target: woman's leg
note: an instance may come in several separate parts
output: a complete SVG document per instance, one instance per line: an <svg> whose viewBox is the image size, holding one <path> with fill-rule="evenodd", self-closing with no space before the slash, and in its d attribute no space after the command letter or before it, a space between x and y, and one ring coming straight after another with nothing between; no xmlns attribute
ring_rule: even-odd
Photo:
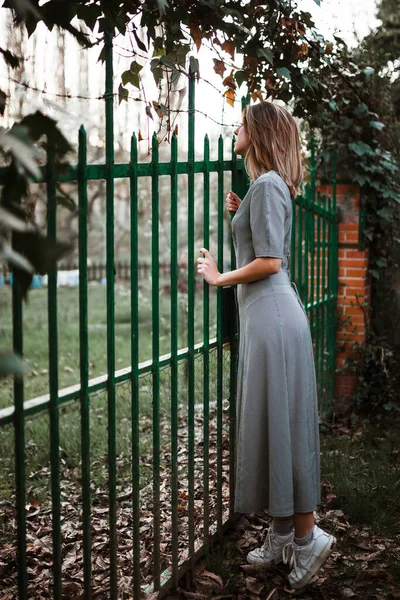
<svg viewBox="0 0 400 600"><path fill-rule="evenodd" d="M310 533L314 526L314 515L313 511L308 513L294 513L295 537L298 538L303 538Z"/></svg>
<svg viewBox="0 0 400 600"><path fill-rule="evenodd" d="M288 517L273 517L273 528L274 532L280 535L288 535L292 531L293 527L293 515Z"/></svg>

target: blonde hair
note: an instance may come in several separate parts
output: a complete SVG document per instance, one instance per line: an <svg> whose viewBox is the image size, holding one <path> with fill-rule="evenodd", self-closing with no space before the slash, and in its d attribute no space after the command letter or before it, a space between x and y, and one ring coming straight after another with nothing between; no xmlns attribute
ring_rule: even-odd
<svg viewBox="0 0 400 600"><path fill-rule="evenodd" d="M264 173L273 170L279 174L289 187L291 197L295 198L299 191L299 187L303 177L303 169L301 157L299 133L296 122L290 113L281 106L266 101L245 108L243 112L243 123L250 143L245 158L246 169L251 179L254 180Z"/></svg>

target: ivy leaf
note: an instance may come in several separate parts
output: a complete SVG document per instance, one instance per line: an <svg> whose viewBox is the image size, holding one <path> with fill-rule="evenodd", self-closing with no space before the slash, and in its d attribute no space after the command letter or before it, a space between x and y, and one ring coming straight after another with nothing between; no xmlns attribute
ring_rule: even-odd
<svg viewBox="0 0 400 600"><path fill-rule="evenodd" d="M368 112L368 106L364 103L362 103L356 107L353 111L353 114L356 116L360 116Z"/></svg>
<svg viewBox="0 0 400 600"><path fill-rule="evenodd" d="M151 65L150 67L156 84L159 85L160 82L163 78L163 74L162 70L160 66L160 60L159 58L155 58L151 60Z"/></svg>
<svg viewBox="0 0 400 600"><path fill-rule="evenodd" d="M386 258L384 257L382 257L376 260L377 267L378 265L380 268L387 267L388 263Z"/></svg>
<svg viewBox="0 0 400 600"><path fill-rule="evenodd" d="M385 207L377 211L377 214L386 220L391 220L393 217L394 212L393 208L389 207ZM385 260L386 262L386 259L382 259L380 260ZM377 265L379 262L380 261L377 261Z"/></svg>
<svg viewBox="0 0 400 600"><path fill-rule="evenodd" d="M367 144L363 142L359 142L357 143L352 143L348 144L349 149L356 153L357 155L362 156L366 154L370 155L374 153L372 147Z"/></svg>
<svg viewBox="0 0 400 600"><path fill-rule="evenodd" d="M224 74L226 67L223 61L213 58L214 64L214 71L223 78Z"/></svg>
<svg viewBox="0 0 400 600"><path fill-rule="evenodd" d="M165 55L160 58L160 63L173 70L176 70L176 66L174 61L169 55Z"/></svg>
<svg viewBox="0 0 400 600"><path fill-rule="evenodd" d="M235 93L233 89L229 88L229 89L225 91L224 95L226 98L227 103L231 106L234 107L235 99Z"/></svg>
<svg viewBox="0 0 400 600"><path fill-rule="evenodd" d="M385 127L385 124L379 121L375 121L373 120L369 122L370 127L371 127L376 129L380 131Z"/></svg>
<svg viewBox="0 0 400 600"><path fill-rule="evenodd" d="M291 75L289 70L285 67L281 67L276 70L278 75L285 78L290 80L291 79Z"/></svg>
<svg viewBox="0 0 400 600"><path fill-rule="evenodd" d="M144 52L147 52L147 48L144 43L139 37L136 30L134 28L133 30L133 34L135 38L135 40L139 49Z"/></svg>
<svg viewBox="0 0 400 600"><path fill-rule="evenodd" d="M368 178L364 176L356 174L351 178L361 186L368 182Z"/></svg>
<svg viewBox="0 0 400 600"><path fill-rule="evenodd" d="M118 90L119 105L123 101L128 101L129 92L128 91L122 84L120 84Z"/></svg>
<svg viewBox="0 0 400 600"><path fill-rule="evenodd" d="M143 67L135 61L133 61L130 66L130 69L122 73L121 79L124 86L129 83L135 87L139 89L141 88L140 78L139 77L139 73Z"/></svg>
<svg viewBox="0 0 400 600"><path fill-rule="evenodd" d="M201 46L203 34L198 25L194 25L190 26L190 33L196 45L198 52Z"/></svg>
<svg viewBox="0 0 400 600"><path fill-rule="evenodd" d="M161 15L165 15L164 14L169 5L167 0L157 0L157 4Z"/></svg>
<svg viewBox="0 0 400 600"><path fill-rule="evenodd" d="M4 115L6 103L7 96L5 92L4 91L0 89L0 115Z"/></svg>
<svg viewBox="0 0 400 600"><path fill-rule="evenodd" d="M87 5L82 5L78 7L77 14L77 18L83 20L89 28L93 31L97 21L101 14L101 9L99 5L95 4L85 4Z"/></svg>
<svg viewBox="0 0 400 600"><path fill-rule="evenodd" d="M225 51L231 56L232 60L234 60L235 54L235 46L234 42L228 40L224 42L221 47Z"/></svg>
<svg viewBox="0 0 400 600"><path fill-rule="evenodd" d="M240 70L236 72L234 76L239 87L246 81L248 81L248 74L246 71Z"/></svg>
<svg viewBox="0 0 400 600"><path fill-rule="evenodd" d="M257 56L266 58L271 65L273 65L273 56L272 52L268 49L263 49L261 48L257 50ZM289 77L290 79L290 75L289 73Z"/></svg>
<svg viewBox="0 0 400 600"><path fill-rule="evenodd" d="M339 108L336 102L332 99L329 102L329 104L330 108L334 111L339 111Z"/></svg>
<svg viewBox="0 0 400 600"><path fill-rule="evenodd" d="M9 66L14 69L18 67L20 63L20 59L14 54L10 51L8 50L4 50L4 49L0 47L0 52L3 56L4 60L8 66Z"/></svg>
<svg viewBox="0 0 400 600"><path fill-rule="evenodd" d="M147 116L153 120L154 120L152 113L151 106L149 103L147 106L146 104L145 111Z"/></svg>
<svg viewBox="0 0 400 600"><path fill-rule="evenodd" d="M128 84L129 83L136 87L140 89L140 83L139 76L135 73L134 73L130 70L126 70L128 71L123 72L121 77L122 83L124 86Z"/></svg>

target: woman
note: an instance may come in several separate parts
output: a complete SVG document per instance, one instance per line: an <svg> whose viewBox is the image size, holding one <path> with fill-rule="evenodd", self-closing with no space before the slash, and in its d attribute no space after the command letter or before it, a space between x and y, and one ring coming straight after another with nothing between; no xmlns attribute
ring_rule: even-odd
<svg viewBox="0 0 400 600"><path fill-rule="evenodd" d="M235 510L246 514L266 509L274 519L263 546L248 553L248 562L267 566L282 561L290 563L289 581L292 588L299 589L308 583L326 560L336 539L314 524L314 510L320 502L320 457L317 396L312 342L307 316L298 294L290 282L289 263L292 217L292 201L298 193L303 174L298 130L294 118L283 108L268 101L245 108L243 115L243 124L236 129L235 153L243 156L252 184L242 202L232 191L227 195L226 204L229 211L237 211L231 224L238 269L221 274L207 249L201 248L202 257L198 259L198 272L210 285L236 285L239 310L240 334L237 400L237 440Z"/></svg>

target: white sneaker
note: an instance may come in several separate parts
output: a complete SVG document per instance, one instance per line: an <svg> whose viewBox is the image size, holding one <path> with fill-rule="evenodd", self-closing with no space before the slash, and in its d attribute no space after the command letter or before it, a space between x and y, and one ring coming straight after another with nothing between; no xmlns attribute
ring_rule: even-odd
<svg viewBox="0 0 400 600"><path fill-rule="evenodd" d="M299 546L294 542L291 544L287 544L283 550L283 562L288 563L292 569L288 577L291 588L295 589L299 589L307 585L312 578L319 570L328 557L336 541L335 537L325 532L315 524L312 531L313 538L309 545L303 546Z"/></svg>
<svg viewBox="0 0 400 600"><path fill-rule="evenodd" d="M267 534L264 542L261 548L256 548L248 553L247 558L248 563L267 567L272 565L273 563L277 564L283 560L283 548L287 545L292 543L294 539L294 531L287 535L282 535L275 533L272 526L267 530Z"/></svg>

